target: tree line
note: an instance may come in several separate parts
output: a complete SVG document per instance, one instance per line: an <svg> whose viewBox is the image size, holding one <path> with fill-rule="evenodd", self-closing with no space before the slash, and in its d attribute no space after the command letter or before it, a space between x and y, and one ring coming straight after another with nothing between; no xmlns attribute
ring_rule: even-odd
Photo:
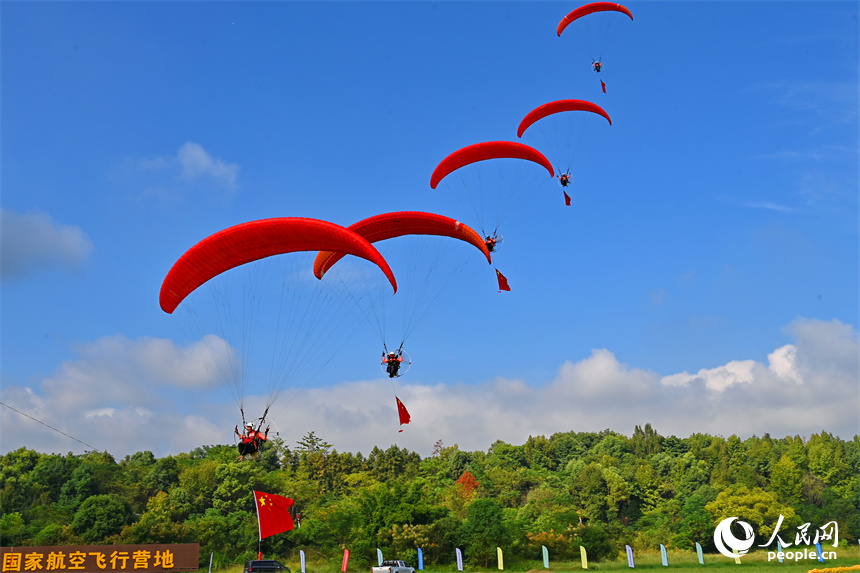
<svg viewBox="0 0 860 573"><path fill-rule="evenodd" d="M0 463L0 532L3 546L199 542L202 566L213 552L218 566L256 558L258 538L253 489L294 498L296 529L262 541L265 555L293 559L300 548L315 558L339 560L344 548L350 550L351 562L361 566L375 562L378 547L389 557L415 561L420 546L426 564L450 564L459 546L469 562L480 567L494 564L497 545L504 549L507 564L538 560L544 545L555 560L578 559L580 545L587 548L590 560L615 559L628 543L637 550L657 549L659 544L692 551L696 542L712 552L714 527L725 518L736 516L752 525L759 537L770 538L782 514L781 536L793 540L798 527L810 522L812 530L835 520L840 538L854 542L860 533L860 435L848 441L825 432L810 436L737 438L695 434L685 438L660 436L648 423L628 437L613 431L557 433L549 437L533 436L520 446L497 441L486 451L469 452L437 442L429 458L396 446L383 450L376 447L368 454L341 452L311 431L291 447L279 438L271 438L258 461L237 462L233 445L204 446L178 455L157 458L148 450L118 460L106 452L46 454L23 448L5 454Z"/></svg>

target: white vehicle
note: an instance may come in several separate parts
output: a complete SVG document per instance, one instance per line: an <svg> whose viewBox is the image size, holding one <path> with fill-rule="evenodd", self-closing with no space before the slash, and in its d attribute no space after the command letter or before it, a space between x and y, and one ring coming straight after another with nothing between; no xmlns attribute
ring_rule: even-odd
<svg viewBox="0 0 860 573"><path fill-rule="evenodd" d="M401 560L384 560L381 566L376 567L372 567L372 573L415 573L415 569L406 562Z"/></svg>

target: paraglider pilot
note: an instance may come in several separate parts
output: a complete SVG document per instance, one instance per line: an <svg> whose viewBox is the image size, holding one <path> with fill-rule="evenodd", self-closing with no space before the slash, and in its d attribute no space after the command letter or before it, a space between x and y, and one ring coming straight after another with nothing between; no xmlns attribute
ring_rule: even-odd
<svg viewBox="0 0 860 573"><path fill-rule="evenodd" d="M496 247L497 239L495 236L487 235L485 238L484 242L489 252L494 252Z"/></svg>
<svg viewBox="0 0 860 573"><path fill-rule="evenodd" d="M387 355L383 352L382 364L387 364L386 371L391 379L397 376L403 359L401 353L394 351L390 351Z"/></svg>
<svg viewBox="0 0 860 573"><path fill-rule="evenodd" d="M603 63L599 60L595 61L593 61L592 66L595 71L595 72L599 73L601 70Z"/></svg>
<svg viewBox="0 0 860 573"><path fill-rule="evenodd" d="M238 426L234 427L234 432L242 439L238 445L239 457L239 461L243 461L246 456L250 456L258 453L263 442L267 441L267 435L270 427L266 428L265 433L255 430L252 423L245 424L245 433L241 435L238 431Z"/></svg>
<svg viewBox="0 0 860 573"><path fill-rule="evenodd" d="M563 187L567 187L570 183L572 178L570 173L568 171L567 173L563 173L558 176L560 183Z"/></svg>

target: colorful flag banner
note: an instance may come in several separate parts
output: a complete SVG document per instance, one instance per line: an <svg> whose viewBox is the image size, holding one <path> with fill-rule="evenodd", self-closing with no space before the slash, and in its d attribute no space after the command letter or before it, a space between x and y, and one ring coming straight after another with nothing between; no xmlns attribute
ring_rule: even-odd
<svg viewBox="0 0 860 573"><path fill-rule="evenodd" d="M629 545L625 545L626 549L628 564L629 568L635 568L633 553L632 547Z"/></svg>
<svg viewBox="0 0 860 573"><path fill-rule="evenodd" d="M418 558L418 567L419 571L424 569L423 556L423 552L421 548L417 548Z"/></svg>
<svg viewBox="0 0 860 573"><path fill-rule="evenodd" d="M273 535L293 529L294 525L290 512L290 508L294 503L292 499L277 495L254 491L256 508L258 517L259 535L260 540Z"/></svg>
<svg viewBox="0 0 860 573"><path fill-rule="evenodd" d="M462 553L460 549L461 548L456 548L456 555L457 565L458 571L463 571L463 560Z"/></svg>
<svg viewBox="0 0 860 573"><path fill-rule="evenodd" d="M668 567L667 552L665 546L662 544L660 544L661 557L662 563L663 566Z"/></svg>
<svg viewBox="0 0 860 573"><path fill-rule="evenodd" d="M400 425L408 424L411 420L411 417L407 410L405 406L399 398L395 396L397 404ZM403 431L402 427L399 432ZM380 564L381 567L381 561Z"/></svg>
<svg viewBox="0 0 860 573"><path fill-rule="evenodd" d="M344 555L342 563L342 570L341 568L342 573L346 573L347 571L348 564L349 558L349 551L350 550L346 549L344 551Z"/></svg>
<svg viewBox="0 0 860 573"><path fill-rule="evenodd" d="M777 553L778 561L783 564L783 546L782 548L781 542L779 538L777 538Z"/></svg>
<svg viewBox="0 0 860 573"><path fill-rule="evenodd" d="M823 555L822 547L820 542L816 542L815 544L817 556L818 556L818 561L821 562L825 562Z"/></svg>
<svg viewBox="0 0 860 573"><path fill-rule="evenodd" d="M300 563L301 571L302 573L306 573L306 558L304 550L300 550Z"/></svg>
<svg viewBox="0 0 860 573"><path fill-rule="evenodd" d="M702 546L697 542L695 543L698 559L700 564L704 566L703 550Z"/></svg>
<svg viewBox="0 0 860 573"><path fill-rule="evenodd" d="M383 554L380 548L377 548L378 566L380 566L381 568L383 561Z"/></svg>
<svg viewBox="0 0 860 573"><path fill-rule="evenodd" d="M583 569L588 569L587 558L587 554L586 550L584 546L580 546L580 550L582 566Z"/></svg>
<svg viewBox="0 0 860 573"><path fill-rule="evenodd" d="M542 545L542 549L543 561L544 568L549 569L549 553L547 547Z"/></svg>
<svg viewBox="0 0 860 573"><path fill-rule="evenodd" d="M505 276L496 269L498 284L499 292L506 291L512 291Z"/></svg>
<svg viewBox="0 0 860 573"><path fill-rule="evenodd" d="M503 562L503 553L501 548L497 546L497 555L498 567L499 571L504 569Z"/></svg>

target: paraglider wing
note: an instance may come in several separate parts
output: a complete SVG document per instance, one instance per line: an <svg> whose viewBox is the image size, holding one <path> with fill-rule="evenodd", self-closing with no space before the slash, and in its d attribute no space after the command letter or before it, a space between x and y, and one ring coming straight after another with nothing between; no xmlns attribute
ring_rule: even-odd
<svg viewBox="0 0 860 573"><path fill-rule="evenodd" d="M396 292L396 281L391 270L382 255L365 239L354 232L330 222L306 218L285 217L253 221L230 227L205 238L182 255L169 271L162 285L160 293L160 306L166 312L171 314L189 294L212 278L232 268L271 256L293 252L327 250L342 252L363 258L375 264L383 271Z"/></svg>
<svg viewBox="0 0 860 573"><path fill-rule="evenodd" d="M484 241L473 229L458 221L441 215L422 212L396 212L377 215L363 220L348 227L349 230L356 233L371 243L406 235L432 235L445 236L464 241L478 248L491 263L491 257ZM318 254L314 263L314 275L319 279L338 261L347 253L324 251Z"/></svg>
<svg viewBox="0 0 860 573"><path fill-rule="evenodd" d="M471 145L455 151L442 160L431 175L431 188L435 189L439 183L450 173L460 168L477 162L491 159L512 158L527 160L534 162L545 167L552 177L554 173L553 167L547 158L536 149L518 142L498 141L490 141Z"/></svg>
<svg viewBox="0 0 860 573"><path fill-rule="evenodd" d="M625 7L619 4L610 2L596 2L581 6L571 12L561 20L557 28L557 35L560 36L566 27L575 20L586 15L603 11L615 11L623 13L633 19L632 13Z"/></svg>
<svg viewBox="0 0 860 573"><path fill-rule="evenodd" d="M518 137L522 137L523 133L534 123L550 115L563 112L574 111L584 111L594 113L603 116L611 124L611 118L605 110L596 104L584 100L569 99L550 102L540 106L527 114L520 123L517 132Z"/></svg>

